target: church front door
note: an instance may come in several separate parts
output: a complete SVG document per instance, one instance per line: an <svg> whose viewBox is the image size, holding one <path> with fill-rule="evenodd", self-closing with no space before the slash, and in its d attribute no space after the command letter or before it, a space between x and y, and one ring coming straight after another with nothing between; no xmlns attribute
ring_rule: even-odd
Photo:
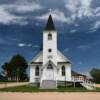
<svg viewBox="0 0 100 100"><path fill-rule="evenodd" d="M47 73L47 79L50 80L54 80L54 74L53 70L48 70Z"/></svg>
<svg viewBox="0 0 100 100"><path fill-rule="evenodd" d="M46 76L48 80L54 80L54 70L52 65L50 63L47 68L47 74L46 75L48 76Z"/></svg>

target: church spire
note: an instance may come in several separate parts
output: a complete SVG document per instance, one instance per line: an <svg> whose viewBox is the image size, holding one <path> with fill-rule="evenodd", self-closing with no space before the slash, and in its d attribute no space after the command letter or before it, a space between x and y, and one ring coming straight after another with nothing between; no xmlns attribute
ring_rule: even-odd
<svg viewBox="0 0 100 100"><path fill-rule="evenodd" d="M55 30L56 30L54 24L51 14L50 13L47 24L44 30L46 31Z"/></svg>

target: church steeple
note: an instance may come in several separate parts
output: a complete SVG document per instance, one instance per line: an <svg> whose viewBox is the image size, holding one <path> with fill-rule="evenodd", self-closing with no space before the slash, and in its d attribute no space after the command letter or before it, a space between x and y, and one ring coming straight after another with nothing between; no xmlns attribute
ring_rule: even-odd
<svg viewBox="0 0 100 100"><path fill-rule="evenodd" d="M57 32L55 28L51 14L50 13L47 24L44 31L43 32L43 65L45 65L50 59L56 66L57 64Z"/></svg>
<svg viewBox="0 0 100 100"><path fill-rule="evenodd" d="M51 31L51 30L55 31L56 30L54 25L53 20L51 15L50 13L47 24L44 30L47 31Z"/></svg>

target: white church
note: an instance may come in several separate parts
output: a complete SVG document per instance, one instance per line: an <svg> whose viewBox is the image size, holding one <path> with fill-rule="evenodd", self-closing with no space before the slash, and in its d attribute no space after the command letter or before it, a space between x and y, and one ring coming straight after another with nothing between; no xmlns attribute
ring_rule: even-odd
<svg viewBox="0 0 100 100"><path fill-rule="evenodd" d="M75 73L73 74L71 70L71 61L60 52L57 48L57 31L54 25L53 20L51 15L50 13L47 24L43 32L43 50L38 53L32 60L29 64L30 72L30 76L29 83L31 84L40 86L41 89L56 89L59 83L62 82L72 82L72 78L78 77L78 82L80 77L80 80L83 80L84 78L84 76L80 74L75 74Z"/></svg>

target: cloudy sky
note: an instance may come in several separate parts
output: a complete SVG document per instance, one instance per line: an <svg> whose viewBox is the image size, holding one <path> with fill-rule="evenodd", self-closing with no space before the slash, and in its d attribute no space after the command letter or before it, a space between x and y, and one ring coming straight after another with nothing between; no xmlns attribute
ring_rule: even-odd
<svg viewBox="0 0 100 100"><path fill-rule="evenodd" d="M58 3L58 0L0 0L0 66L5 62L9 61L13 55L17 54L21 54L29 61L38 53L42 45L42 33L48 18L50 7L52 10L52 14L55 25L58 32L58 49L67 57L71 60L72 64L72 69L85 73L89 71L94 67L100 68L100 0L60 0Z"/></svg>

